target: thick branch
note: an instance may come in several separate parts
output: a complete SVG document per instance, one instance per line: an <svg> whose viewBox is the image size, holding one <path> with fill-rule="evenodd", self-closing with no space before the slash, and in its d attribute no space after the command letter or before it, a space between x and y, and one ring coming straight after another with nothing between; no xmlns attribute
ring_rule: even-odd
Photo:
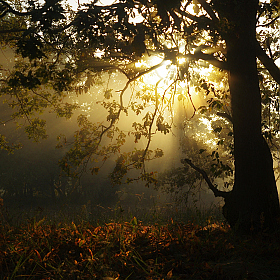
<svg viewBox="0 0 280 280"><path fill-rule="evenodd" d="M190 159L184 159L184 161L188 164L194 169L200 173L203 177L208 185L208 186L212 192L213 192L215 197L220 197L227 198L229 196L230 192L226 192L218 190L212 183L209 178L206 172L202 169L201 169L193 164Z"/></svg>
<svg viewBox="0 0 280 280"><path fill-rule="evenodd" d="M23 16L32 15L32 12L20 12L13 9L6 1L2 0L0 0L0 3L7 9L0 14L0 18L3 18L7 13L11 13L18 16Z"/></svg>
<svg viewBox="0 0 280 280"><path fill-rule="evenodd" d="M214 21L219 21L218 17L216 15L208 3L204 0L198 0L198 1L204 9L212 19Z"/></svg>
<svg viewBox="0 0 280 280"><path fill-rule="evenodd" d="M200 51L198 52L196 52L192 55L191 56L195 59L200 59L204 60L208 62L214 66L224 70L228 70L228 67L226 62L221 61L217 60L214 56L210 54L206 54Z"/></svg>
<svg viewBox="0 0 280 280"><path fill-rule="evenodd" d="M227 62L219 60L212 54L206 53L201 52L203 51L197 49L194 53L194 54L189 53L187 54L177 53L171 49L162 50L158 50L154 51L149 49L148 52L150 54L154 54L154 55L163 53L165 56L164 60L172 60L176 58L176 57L181 58L185 58L191 60L197 60L201 59L208 62L214 66L221 69L226 70L228 70L228 67ZM217 48L212 53L222 50ZM156 68L162 65L155 65ZM155 70L153 69L152 69L148 71Z"/></svg>
<svg viewBox="0 0 280 280"><path fill-rule="evenodd" d="M273 19L269 22L265 24L262 24L256 26L258 27L267 27L273 23L278 19L280 18L280 16L277 16L277 17Z"/></svg>
<svg viewBox="0 0 280 280"><path fill-rule="evenodd" d="M280 71L278 67L276 65L273 59L268 56L265 51L260 45L259 42L256 42L256 50L257 56L261 62L266 68L269 72L270 74L277 83L280 84Z"/></svg>

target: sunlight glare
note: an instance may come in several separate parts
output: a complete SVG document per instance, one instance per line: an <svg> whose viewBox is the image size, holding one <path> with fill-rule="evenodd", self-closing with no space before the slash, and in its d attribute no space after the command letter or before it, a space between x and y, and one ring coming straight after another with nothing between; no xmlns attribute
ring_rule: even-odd
<svg viewBox="0 0 280 280"><path fill-rule="evenodd" d="M163 63L163 65L156 69L156 74L157 74L159 78L164 79L168 77L168 75L171 71L175 71L176 69L177 68L173 65L172 65L170 60L165 60Z"/></svg>
<svg viewBox="0 0 280 280"><path fill-rule="evenodd" d="M165 118L172 122L176 119L176 122L181 122L185 119L191 118L198 107L204 104L204 101L194 87L190 86L190 82L187 78L182 80L178 78L178 73L180 66L186 64L186 58L182 57L178 60L176 64L172 64L172 60L164 60L164 56L155 55L153 56L144 55L141 60L140 60L134 64L137 69L146 71L145 70L157 65L162 64L153 71L149 72L141 77L138 86L140 90L143 89L151 88L155 95L157 95L161 104L160 109Z"/></svg>
<svg viewBox="0 0 280 280"><path fill-rule="evenodd" d="M204 117L201 117L200 120L202 124L204 124L209 132L212 131L211 121L208 119Z"/></svg>
<svg viewBox="0 0 280 280"><path fill-rule="evenodd" d="M184 57L178 57L177 60L178 64L181 65L182 65L187 62L187 59Z"/></svg>

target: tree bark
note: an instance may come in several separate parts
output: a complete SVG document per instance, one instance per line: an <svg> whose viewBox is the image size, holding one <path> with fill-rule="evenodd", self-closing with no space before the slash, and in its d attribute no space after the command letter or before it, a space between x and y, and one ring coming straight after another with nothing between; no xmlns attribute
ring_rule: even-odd
<svg viewBox="0 0 280 280"><path fill-rule="evenodd" d="M255 34L256 16L258 0L242 0L240 1L226 1L229 3L228 10L226 17L229 23L228 31L226 35L227 55L229 74L229 82L231 97L232 115L234 134L235 183L231 194L225 199L224 214L231 226L237 227L242 231L259 230L262 228L273 228L277 226L277 220L280 212L278 196L273 167L273 160L268 146L261 133L261 98L258 77L256 59L256 38Z"/></svg>

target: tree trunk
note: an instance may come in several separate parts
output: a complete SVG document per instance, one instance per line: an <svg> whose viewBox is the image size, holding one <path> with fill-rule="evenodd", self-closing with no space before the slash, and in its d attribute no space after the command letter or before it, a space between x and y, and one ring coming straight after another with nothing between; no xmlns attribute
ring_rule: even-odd
<svg viewBox="0 0 280 280"><path fill-rule="evenodd" d="M255 27L256 23L257 0L242 0L240 1L228 1L229 7L226 17L228 21L228 30L226 36L227 56L229 71L229 84L230 88L234 136L235 178L235 183L232 191L229 196L225 199L224 214L231 226L237 227L242 231L259 230L262 228L275 228L280 211L277 189L274 174L272 157L268 146L261 133L261 98L258 77L256 59Z"/></svg>

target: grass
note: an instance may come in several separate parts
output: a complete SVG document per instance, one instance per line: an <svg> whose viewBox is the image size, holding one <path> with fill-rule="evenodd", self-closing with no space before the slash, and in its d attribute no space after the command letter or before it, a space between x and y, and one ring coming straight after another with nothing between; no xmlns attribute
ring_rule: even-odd
<svg viewBox="0 0 280 280"><path fill-rule="evenodd" d="M170 218L168 223L144 223L133 217L126 222L123 216L120 222L114 221L101 224L93 224L81 219L78 223L67 220L63 222L53 222L44 217L37 216L20 224L11 226L7 223L2 223L0 227L0 279L80 279L119 280L130 279L134 280L191 279L280 279L280 233L247 237L236 236L226 224L211 220L205 221L204 225L193 222L180 223Z"/></svg>

